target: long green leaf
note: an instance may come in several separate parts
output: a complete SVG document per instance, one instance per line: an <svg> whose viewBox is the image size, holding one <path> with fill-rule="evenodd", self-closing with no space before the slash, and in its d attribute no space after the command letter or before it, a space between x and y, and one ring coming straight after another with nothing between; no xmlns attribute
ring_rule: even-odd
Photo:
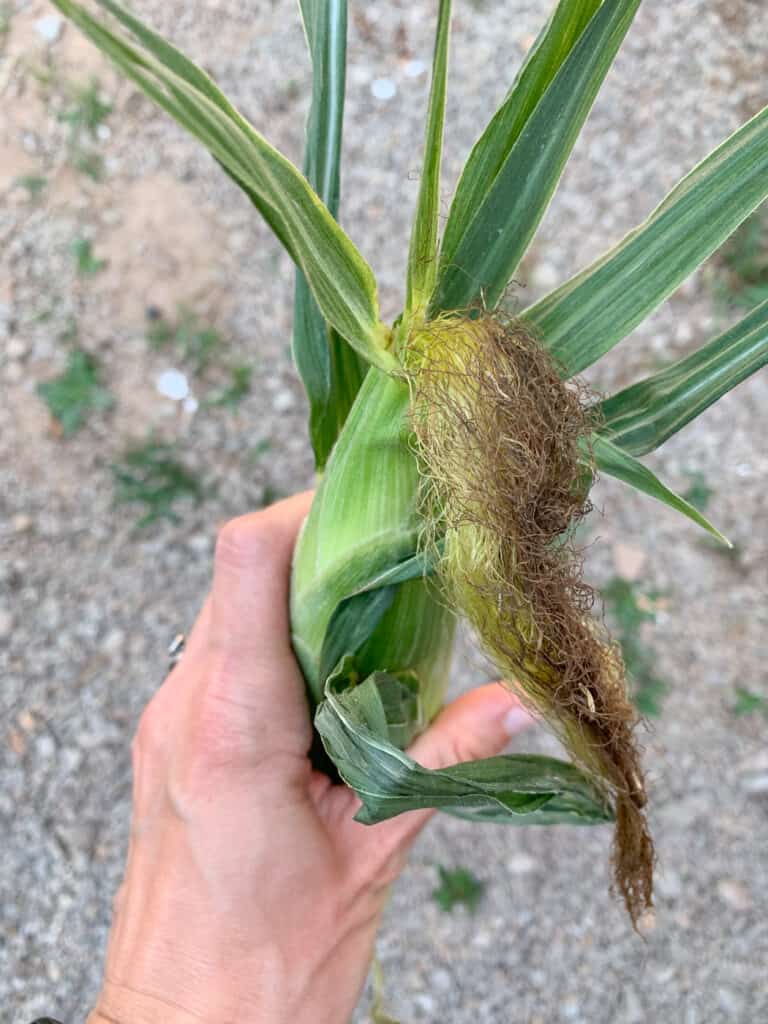
<svg viewBox="0 0 768 1024"><path fill-rule="evenodd" d="M451 0L440 0L433 61L431 85L426 127L424 154L419 193L410 242L407 277L406 302L406 317L418 309L425 309L435 283L437 272L437 252L440 194L440 172L445 112L451 9Z"/></svg>
<svg viewBox="0 0 768 1024"><path fill-rule="evenodd" d="M729 548L733 545L692 505L661 482L651 470L631 455L606 438L596 434L591 441L593 458L598 469L618 479L639 491L662 502L691 520Z"/></svg>
<svg viewBox="0 0 768 1024"><path fill-rule="evenodd" d="M571 151L596 96L639 6L640 0L604 0L568 54L511 147L492 183L447 261L441 263L437 287L430 304L430 312L464 308L481 299L487 306L495 305L514 272L548 206Z"/></svg>
<svg viewBox="0 0 768 1024"><path fill-rule="evenodd" d="M600 406L602 424L601 433L625 451L637 456L653 451L716 401L768 362L768 300L757 307L741 321L697 351L655 374L632 385L603 401Z"/></svg>
<svg viewBox="0 0 768 1024"><path fill-rule="evenodd" d="M341 148L346 70L347 0L301 0L300 7L313 69L312 101L307 123L304 168L305 176L334 217L338 216ZM358 355L333 328L329 327L312 295L304 274L297 269L295 291L292 347L295 362L307 394L310 410L309 430L317 471L322 470L353 402L367 368Z"/></svg>
<svg viewBox="0 0 768 1024"><path fill-rule="evenodd" d="M399 700L381 686L393 687L393 676L376 672L361 684L335 693L332 685L326 686L325 699L316 712L315 723L326 750L345 782L355 790L363 804L355 819L365 824L372 824L416 808L439 808L450 813L515 824L599 824L612 820L612 813L600 788L575 766L554 759L532 755L503 756L455 765L441 770L426 770L401 751L393 741L402 734L403 724L418 718L417 709L408 709L418 696L402 685Z"/></svg>
<svg viewBox="0 0 768 1024"><path fill-rule="evenodd" d="M288 240L289 251L306 276L325 318L371 363L391 372L398 364L387 348L387 330L379 320L376 287L372 271L300 172L232 108L210 80L204 89L188 70L188 62L179 73L178 51L163 52L157 43L145 41L152 38L147 29L139 40L146 48L143 54L103 25L74 0L55 0L56 6L155 101L201 141L234 178L245 185L250 195L265 205L278 229L278 236ZM214 90L219 98L211 98Z"/></svg>
<svg viewBox="0 0 768 1024"><path fill-rule="evenodd" d="M457 245L464 234L526 123L602 0L562 0L527 55L525 61L504 101L471 151L457 185L441 243L440 264L444 266L454 263Z"/></svg>
<svg viewBox="0 0 768 1024"><path fill-rule="evenodd" d="M674 188L650 217L604 256L522 314L535 325L548 347L569 376L585 369L625 337L737 228L740 223L768 196L768 106L728 138Z"/></svg>

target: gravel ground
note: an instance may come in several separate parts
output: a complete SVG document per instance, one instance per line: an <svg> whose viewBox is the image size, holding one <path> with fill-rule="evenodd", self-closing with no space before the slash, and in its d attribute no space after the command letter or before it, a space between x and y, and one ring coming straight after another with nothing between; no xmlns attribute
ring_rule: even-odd
<svg viewBox="0 0 768 1024"><path fill-rule="evenodd" d="M0 38L0 704L0 999L4 1019L20 1024L48 1011L68 1022L82 1019L97 990L113 892L121 875L130 801L128 743L141 709L160 681L168 639L190 622L205 592L217 523L307 484L311 475L300 389L288 359L291 268L247 203L201 150L116 76L42 1L7 3ZM649 461L682 489L691 471L701 472L714 490L708 511L738 548L726 558L673 513L602 482L588 570L598 584L620 570L666 595L657 623L647 637L670 692L647 738L653 819L660 860L657 911L641 941L608 893L608 830L476 828L442 817L426 832L392 897L379 947L391 1012L402 1020L520 1024L768 1021L768 761L765 718L731 714L736 685L767 693L766 514L768 378L763 374L744 384ZM676 178L766 101L768 8L756 0L647 1L604 89L513 294L522 304L558 282L645 216ZM400 308L408 220L415 195L427 77L414 61L430 61L433 3L353 4L343 221L377 271L386 315ZM250 118L285 152L299 157L309 72L293 2L142 0L135 8L207 66ZM479 125L487 119L549 7L549 0L457 0L445 200ZM183 409L157 393L154 381L170 357L149 349L143 313L151 305L171 316L180 302L194 308L226 338L226 354L193 386L198 397L224 382L225 362L254 366L253 392L236 408ZM135 509L114 506L110 464L148 432L178 442L185 460L211 488L204 505L183 508L180 520L137 532ZM703 271L602 364L592 383L607 391L694 347L719 327ZM97 354L116 404L69 440L58 436L34 387L62 369L73 321L82 347ZM105 161L101 183L75 171L62 120L69 86L93 74L115 107L94 144ZM488 885L478 912L443 914L430 898L437 864L469 865ZM77 238L88 238L107 267L88 279L75 274L69 246ZM470 653L458 661L457 688L485 671ZM48 183L36 201L16 182L23 175L43 175ZM383 77L396 85L393 99L375 99L371 86ZM544 735L525 738L525 748L550 749Z"/></svg>

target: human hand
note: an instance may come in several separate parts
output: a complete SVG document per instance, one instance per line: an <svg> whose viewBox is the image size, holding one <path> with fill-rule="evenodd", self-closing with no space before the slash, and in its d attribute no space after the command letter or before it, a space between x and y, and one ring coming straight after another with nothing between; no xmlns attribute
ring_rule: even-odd
<svg viewBox="0 0 768 1024"><path fill-rule="evenodd" d="M116 898L103 986L89 1024L305 1024L343 1024L348 1021L364 982L388 887L400 873L409 847L432 812L416 810L370 828L352 821L360 802L353 792L313 770L307 756L313 738L303 680L291 650L288 611L290 564L295 538L312 499L308 492L226 524L218 538L212 587L180 661L144 711L133 743L134 807L125 878ZM494 683L462 697L445 709L409 752L428 768L495 755L527 721L527 715L509 691Z"/></svg>

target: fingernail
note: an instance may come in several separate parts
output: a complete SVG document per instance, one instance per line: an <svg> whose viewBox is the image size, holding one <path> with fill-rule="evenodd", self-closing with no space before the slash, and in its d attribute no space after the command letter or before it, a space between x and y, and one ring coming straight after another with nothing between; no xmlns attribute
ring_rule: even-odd
<svg viewBox="0 0 768 1024"><path fill-rule="evenodd" d="M504 718L504 729L510 737L518 733L529 726L533 722L533 718L521 705L517 704L511 710L507 712Z"/></svg>

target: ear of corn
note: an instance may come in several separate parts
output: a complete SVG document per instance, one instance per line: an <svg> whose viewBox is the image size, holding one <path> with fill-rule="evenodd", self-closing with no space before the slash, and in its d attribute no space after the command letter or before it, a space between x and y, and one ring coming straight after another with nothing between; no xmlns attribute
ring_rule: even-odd
<svg viewBox="0 0 768 1024"><path fill-rule="evenodd" d="M73 0L53 0L152 99L201 140L257 207L297 265L294 356L309 397L311 437L322 479L295 553L291 597L293 645L305 676L318 730L339 773L362 797L360 820L371 823L412 808L430 806L482 821L595 823L616 817L615 877L634 921L651 899L652 846L643 817L644 789L620 661L586 610L589 594L572 561L572 527L588 508L587 491L598 468L687 516L723 540L713 526L636 459L652 450L768 360L768 303L691 356L599 403L590 404L570 377L599 359L635 327L768 196L768 108L755 116L680 182L645 222L596 262L510 322L492 310L536 231L592 103L639 6L639 0L560 0L504 100L468 157L438 246L437 217L450 14L449 0L440 0L423 172L407 267L405 312L391 329L380 322L375 280L368 265L336 221L345 58L345 0L299 0L314 69L304 176L246 121L202 71L112 0L97 0L121 25L117 31ZM525 756L495 758L434 772L419 766L402 751L443 704L456 613L466 614L495 661L564 740L577 765Z"/></svg>

